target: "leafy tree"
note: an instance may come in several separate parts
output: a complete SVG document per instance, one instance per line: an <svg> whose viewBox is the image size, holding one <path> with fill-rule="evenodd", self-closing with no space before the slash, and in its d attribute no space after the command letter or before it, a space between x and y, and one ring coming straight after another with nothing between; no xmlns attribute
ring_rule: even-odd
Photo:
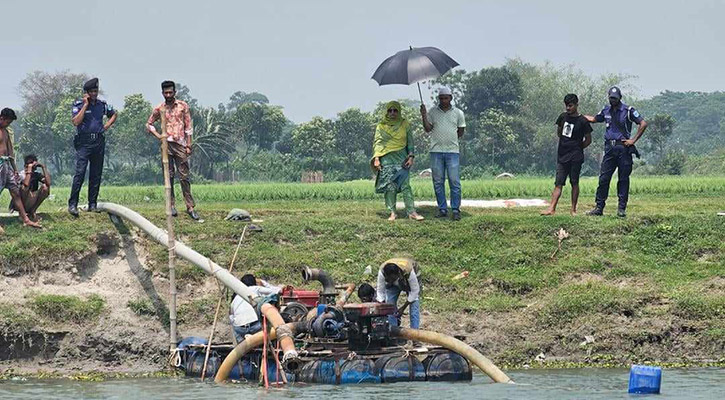
<svg viewBox="0 0 725 400"><path fill-rule="evenodd" d="M334 125L332 121L318 116L313 117L311 121L298 125L292 132L293 154L304 159L306 168L317 169L322 169L326 161L333 156L335 142L334 131Z"/></svg>
<svg viewBox="0 0 725 400"><path fill-rule="evenodd" d="M657 153L661 157L665 155L666 143L672 135L675 124L675 120L669 114L655 114L653 118L648 121L648 128L644 137L646 139L645 142L649 144L649 148Z"/></svg>
<svg viewBox="0 0 725 400"><path fill-rule="evenodd" d="M156 159L159 151L157 140L146 131L146 122L152 111L152 104L144 98L142 94L132 94L125 97L123 109L120 113L111 131L106 135L107 141L107 153L112 164L128 164L135 168L138 164L144 164Z"/></svg>
<svg viewBox="0 0 725 400"><path fill-rule="evenodd" d="M490 68L485 68L479 71L471 73L465 80L461 102L465 111L473 115L478 115L492 108L496 108L508 114L513 113L517 111L523 94L523 88L521 79L517 73L509 68L505 67L494 67Z"/></svg>
<svg viewBox="0 0 725 400"><path fill-rule="evenodd" d="M23 102L23 109L17 124L19 137L18 142L18 149L22 154L35 153L49 164L54 173L64 172L71 166L73 149L71 140L76 131L71 122L71 109L74 98L80 97L83 83L90 78L84 74L76 74L65 71L50 73L39 71L34 71L26 76L20 83L18 89Z"/></svg>
<svg viewBox="0 0 725 400"><path fill-rule="evenodd" d="M268 97L263 94L258 92L253 92L247 93L243 91L238 91L230 96L229 102L226 106L226 110L233 110L237 109L241 105L250 103L267 104L269 103Z"/></svg>
<svg viewBox="0 0 725 400"><path fill-rule="evenodd" d="M287 119L284 115L281 108L276 106L270 106L264 103L252 102L248 102L239 105L230 115L227 129L234 134L236 141L243 141L245 145L257 147L268 150L272 149L274 142L280 139L284 129L287 124Z"/></svg>

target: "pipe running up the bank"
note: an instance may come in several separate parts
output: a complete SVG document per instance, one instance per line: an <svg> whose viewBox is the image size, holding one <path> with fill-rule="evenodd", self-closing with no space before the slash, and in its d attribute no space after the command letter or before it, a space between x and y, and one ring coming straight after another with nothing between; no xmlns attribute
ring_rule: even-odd
<svg viewBox="0 0 725 400"><path fill-rule="evenodd" d="M255 294L245 285L227 270L187 246L183 243L177 240L175 243L175 252L177 256L190 262L214 277L231 290L240 296L252 306L256 306L255 298ZM165 246L168 242L168 237L166 232L153 224L135 211L117 204L104 202L97 203L98 210L107 212L111 214L125 219L141 229L159 243Z"/></svg>
<svg viewBox="0 0 725 400"><path fill-rule="evenodd" d="M391 336L438 345L446 348L459 354L467 359L479 368L497 383L514 383L510 378L487 358L472 347L461 341L450 336L435 332L429 331L397 327L391 327Z"/></svg>

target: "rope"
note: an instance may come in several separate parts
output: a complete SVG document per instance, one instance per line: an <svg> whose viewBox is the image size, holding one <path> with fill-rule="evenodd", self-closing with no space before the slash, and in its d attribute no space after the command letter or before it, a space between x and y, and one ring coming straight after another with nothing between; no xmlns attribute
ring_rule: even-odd
<svg viewBox="0 0 725 400"><path fill-rule="evenodd" d="M267 370L267 347L268 339L267 324L267 320L266 316L263 316L263 343L262 366L262 371L265 389L269 389L269 384Z"/></svg>

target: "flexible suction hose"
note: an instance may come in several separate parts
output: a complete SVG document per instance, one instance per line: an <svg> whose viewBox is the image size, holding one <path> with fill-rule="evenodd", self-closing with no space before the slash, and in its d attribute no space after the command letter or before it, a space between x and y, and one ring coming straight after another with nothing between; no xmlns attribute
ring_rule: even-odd
<svg viewBox="0 0 725 400"><path fill-rule="evenodd" d="M264 340L263 332L258 332L248 336L229 353L220 366L215 377L215 383L222 383L226 381L237 362L250 351L262 345ZM288 335L292 337L307 330L307 324L304 322L296 322L285 324L277 328L272 328L268 335L268 340L273 340L277 339L277 333ZM282 362L285 370L291 372L295 372L301 368L302 364L296 357Z"/></svg>
<svg viewBox="0 0 725 400"><path fill-rule="evenodd" d="M391 327L391 335L409 340L420 341L441 346L457 353L464 357L479 368L497 383L514 383L511 379L488 359L472 347L461 341L450 336L435 332L429 331L397 327Z"/></svg>

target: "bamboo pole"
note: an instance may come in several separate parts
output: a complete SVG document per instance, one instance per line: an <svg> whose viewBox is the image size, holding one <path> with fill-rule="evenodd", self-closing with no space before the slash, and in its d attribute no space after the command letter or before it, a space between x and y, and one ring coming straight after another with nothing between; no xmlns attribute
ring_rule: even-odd
<svg viewBox="0 0 725 400"><path fill-rule="evenodd" d="M166 119L165 108L163 105L160 113L162 134L161 137L161 152L164 177L165 197L165 205L167 221L167 228L168 240L167 244L168 250L169 280L170 287L169 294L169 311L170 333L169 343L171 353L175 351L177 344L177 325L176 302L177 295L175 278L175 244L174 223L171 208L171 195L172 189L169 168L168 145L166 127Z"/></svg>
<svg viewBox="0 0 725 400"><path fill-rule="evenodd" d="M217 304L213 322L207 345L205 357L202 370L201 377L202 383L204 380L210 354L210 350L212 343L222 302L227 296L227 288L221 294ZM245 225L232 258L228 271L231 273L233 270L235 261L239 250L247 230L247 226ZM234 338L234 332L232 327L232 335Z"/></svg>

